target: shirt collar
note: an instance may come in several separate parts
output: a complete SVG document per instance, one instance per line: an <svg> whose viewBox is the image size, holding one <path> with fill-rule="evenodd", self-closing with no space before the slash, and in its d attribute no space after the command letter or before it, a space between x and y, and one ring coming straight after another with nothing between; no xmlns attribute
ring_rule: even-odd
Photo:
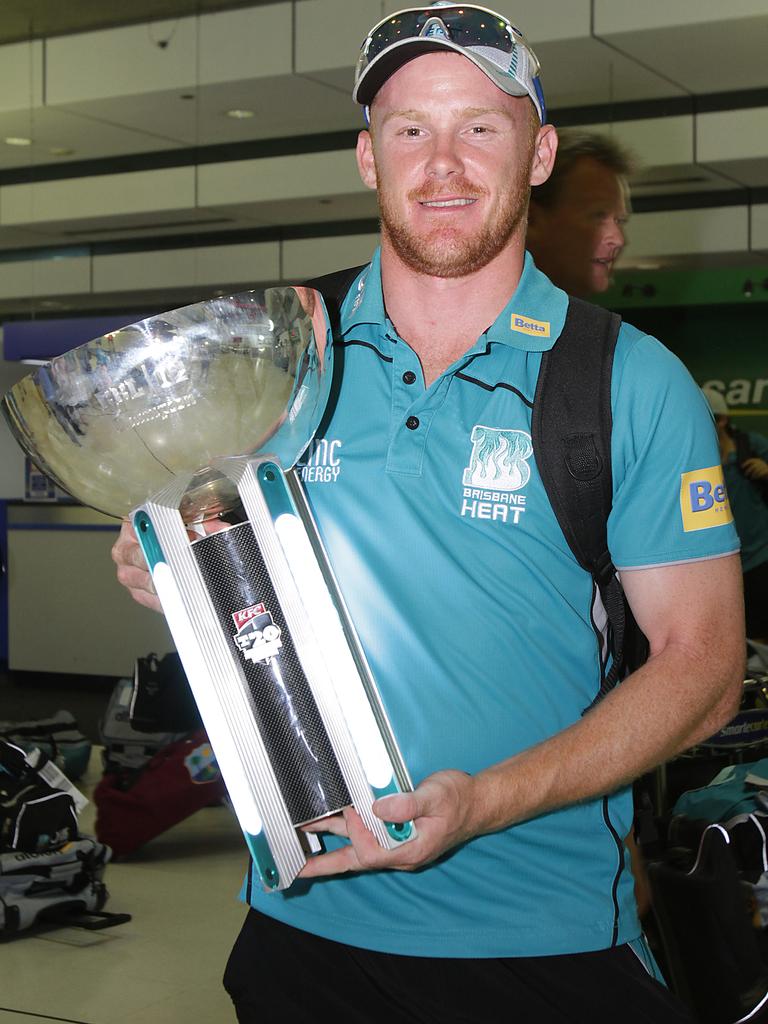
<svg viewBox="0 0 768 1024"><path fill-rule="evenodd" d="M385 326L387 322L381 281L380 248L376 248L370 264L364 269L350 288L342 304L341 313L342 334L346 334L351 329L365 324Z"/></svg>
<svg viewBox="0 0 768 1024"><path fill-rule="evenodd" d="M514 294L486 333L489 341L498 342L527 351L546 351L552 348L563 330L568 306L568 295L552 283L549 278L537 269L530 253L526 252L522 275Z"/></svg>
<svg viewBox="0 0 768 1024"><path fill-rule="evenodd" d="M526 252L522 275L514 294L486 333L487 339L527 351L545 351L551 348L562 332L568 307L568 296L537 269L530 253ZM342 335L351 329L364 324L387 326L387 317L384 304L381 280L380 248L377 248L370 263L363 271L349 290L342 306Z"/></svg>

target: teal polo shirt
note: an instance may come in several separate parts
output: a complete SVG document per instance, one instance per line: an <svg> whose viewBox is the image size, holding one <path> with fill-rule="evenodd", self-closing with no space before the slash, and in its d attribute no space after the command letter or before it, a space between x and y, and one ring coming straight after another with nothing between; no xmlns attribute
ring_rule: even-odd
<svg viewBox="0 0 768 1024"><path fill-rule="evenodd" d="M425 389L418 357L391 324L384 309L378 251L344 300L336 356L344 359L340 393L324 437L318 438L297 467L414 783L442 768L476 772L546 739L577 721L600 687L600 640L591 579L574 560L547 500L531 446L531 414L541 356L563 329L568 298L526 259L523 275L508 305L468 351ZM607 798L584 802L468 842L416 873L382 871L295 883L286 893L263 894L256 879L249 888L254 907L293 926L355 946L416 956L483 957L554 954L601 949L639 935L624 839L632 824L632 793L626 789ZM616 565L629 568L720 556L739 547L716 484L720 461L712 423L703 395L676 358L654 340L626 325L621 328L613 380L615 502L608 528Z"/></svg>

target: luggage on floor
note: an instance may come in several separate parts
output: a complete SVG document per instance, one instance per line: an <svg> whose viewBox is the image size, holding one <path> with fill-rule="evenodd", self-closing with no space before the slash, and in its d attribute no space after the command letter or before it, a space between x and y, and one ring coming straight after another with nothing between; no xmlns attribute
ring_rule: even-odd
<svg viewBox="0 0 768 1024"><path fill-rule="evenodd" d="M109 913L102 910L107 897L102 875L112 853L107 846L93 838L79 834L77 814L87 801L49 758L37 748L29 752L0 739L0 939L9 939L37 924L67 924L90 928L102 928L130 920L130 915Z"/></svg>
<svg viewBox="0 0 768 1024"><path fill-rule="evenodd" d="M764 812L768 810L768 757L758 760L728 765L720 771L704 786L687 790L678 797L672 810L672 815L683 815L693 819L701 819L710 823L723 822L738 815L755 811Z"/></svg>
<svg viewBox="0 0 768 1024"><path fill-rule="evenodd" d="M755 907L753 887L746 882L736 856L734 836L726 827L704 823L699 840L690 846L671 846L662 858L648 864L655 919L658 925L667 979L675 993L693 1010L700 1024L730 1024L744 1019L756 1024L768 1021L768 969L765 939ZM754 846L750 838L757 838L764 825L753 821L755 837L743 836L747 849ZM675 843L686 838L679 820L676 835L670 836ZM694 830L687 838L692 838L698 830L693 823L686 823ZM734 824L734 829L749 822L744 820Z"/></svg>
<svg viewBox="0 0 768 1024"><path fill-rule="evenodd" d="M81 837L65 844L57 850L34 854L11 852L0 852L0 938L8 938L38 923L80 923L79 916L85 913L91 915L101 911L107 899L107 891L103 882L104 871L111 853L105 845L89 837ZM110 924L122 923L128 915L104 915L96 920Z"/></svg>
<svg viewBox="0 0 768 1024"><path fill-rule="evenodd" d="M28 752L36 748L40 750L55 762L68 779L77 780L84 774L87 768L92 748L91 742L81 731L73 714L66 710L60 710L51 717L19 722L0 722L0 738L8 741Z"/></svg>
<svg viewBox="0 0 768 1024"><path fill-rule="evenodd" d="M134 771L142 767L158 752L172 743L182 739L188 735L189 730L179 728L162 731L143 731L134 727L131 720L131 712L134 690L134 680L126 677L118 680L111 695L103 718L100 724L100 737L104 747L103 760L105 774L124 771Z"/></svg>
<svg viewBox="0 0 768 1024"><path fill-rule="evenodd" d="M47 757L37 750L29 753L10 743L0 740L0 849L19 853L36 854L53 850L76 838L78 833L76 793Z"/></svg>
<svg viewBox="0 0 768 1024"><path fill-rule="evenodd" d="M226 790L205 732L200 729L191 736L172 742L137 770L115 769L106 771L96 788L93 797L97 812L95 828L97 839L109 845L115 856L122 856L133 852L153 838L202 808L218 802L224 797Z"/></svg>

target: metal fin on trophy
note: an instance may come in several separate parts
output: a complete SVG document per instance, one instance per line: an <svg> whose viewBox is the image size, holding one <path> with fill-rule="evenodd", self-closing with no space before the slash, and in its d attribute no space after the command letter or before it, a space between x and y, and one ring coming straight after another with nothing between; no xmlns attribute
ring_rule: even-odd
<svg viewBox="0 0 768 1024"><path fill-rule="evenodd" d="M130 515L237 816L263 885L269 890L286 889L322 844L302 827L352 805L383 847L391 848L415 835L412 823L385 823L371 811L377 797L413 788L300 482L290 470L312 439L328 400L333 363L329 323L321 295L307 288L274 288L210 300L144 320L68 352L19 382L3 400L3 411L21 447L74 498L112 515Z"/></svg>

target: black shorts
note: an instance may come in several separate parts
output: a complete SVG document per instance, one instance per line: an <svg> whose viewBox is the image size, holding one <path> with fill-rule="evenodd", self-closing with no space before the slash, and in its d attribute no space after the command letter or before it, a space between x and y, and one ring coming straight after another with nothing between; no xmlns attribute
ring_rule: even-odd
<svg viewBox="0 0 768 1024"><path fill-rule="evenodd" d="M308 934L250 910L227 964L223 983L234 1003L240 1024L305 1024L312 1020L342 1024L525 1024L693 1024L688 1011L647 970L630 946L582 954L496 959L425 958L387 954L353 947Z"/></svg>

